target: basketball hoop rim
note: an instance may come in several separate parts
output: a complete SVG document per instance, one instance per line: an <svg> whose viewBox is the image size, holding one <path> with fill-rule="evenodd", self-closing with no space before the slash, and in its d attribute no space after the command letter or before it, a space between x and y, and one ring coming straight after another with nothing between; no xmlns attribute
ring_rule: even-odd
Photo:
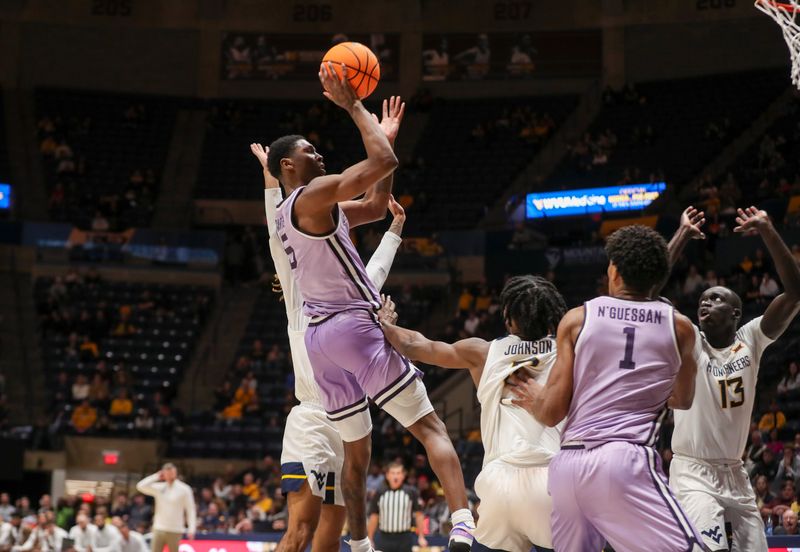
<svg viewBox="0 0 800 552"><path fill-rule="evenodd" d="M765 5L788 12L792 13L796 13L800 12L800 7L796 7L791 5L785 4L780 3L774 0L755 0L755 5L761 4Z"/></svg>

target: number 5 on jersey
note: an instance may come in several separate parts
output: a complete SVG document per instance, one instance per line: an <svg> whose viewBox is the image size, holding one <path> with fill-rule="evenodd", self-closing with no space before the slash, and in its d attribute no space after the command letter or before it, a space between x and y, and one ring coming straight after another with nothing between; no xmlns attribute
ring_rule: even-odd
<svg viewBox="0 0 800 552"><path fill-rule="evenodd" d="M733 408L741 406L744 402L744 390L742 377L737 377L729 380L719 380L718 383L720 388L721 404L722 408ZM732 392L735 397L730 397L730 388L732 388Z"/></svg>
<svg viewBox="0 0 800 552"><path fill-rule="evenodd" d="M288 237L284 233L280 233L279 236L281 240L284 244L284 250L290 262L290 267L293 271L297 266L296 256L294 251L292 247L287 245Z"/></svg>

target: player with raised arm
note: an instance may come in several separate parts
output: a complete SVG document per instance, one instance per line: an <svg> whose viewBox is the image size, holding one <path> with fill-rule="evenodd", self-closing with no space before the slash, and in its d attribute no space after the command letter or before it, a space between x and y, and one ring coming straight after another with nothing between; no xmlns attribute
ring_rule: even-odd
<svg viewBox="0 0 800 552"><path fill-rule="evenodd" d="M347 82L347 70L343 65L340 79L329 64L321 68L320 75L326 97L348 112L360 131L368 157L337 175L325 175L322 159L311 144L297 136L279 138L270 147L269 171L281 182L288 196L279 207L275 226L304 299L304 313L311 318L304 341L326 413L344 441L343 490L353 551L370 551L366 522L366 476L371 453L371 424L367 396L404 426L425 446L431 466L442 483L453 516L449 547L456 552L464 552L472 546L474 522L469 510L460 463L443 423L435 414L417 370L388 344L375 315L381 299L349 237L349 228L383 217L386 203L381 209L366 208L363 201L352 201L391 175L398 163L391 146L405 107L397 97L384 104L384 118L380 122L364 108ZM389 194L376 188L369 200L378 205L376 199Z"/></svg>
<svg viewBox="0 0 800 552"><path fill-rule="evenodd" d="M559 325L557 337L558 357L544 386L522 372L508 377L515 403L527 409L538 421L553 427L566 417L560 451L550 463L549 489L553 502L552 526L554 547L557 552L599 551L606 541L618 552L670 552L703 549L702 539L678 504L666 482L654 444L665 408L686 409L692 405L696 367L692 354L695 336L690 321L670 305L656 299L655 293L668 269L667 245L658 233L644 226L628 226L613 233L607 241L609 296L596 298L568 312Z"/></svg>
<svg viewBox="0 0 800 552"><path fill-rule="evenodd" d="M475 532L475 547L512 552L529 552L532 547L552 548L550 521L552 503L547 491L548 464L560 447L560 430L544 426L519 407L504 402L505 379L523 366L535 381L544 383L556 358L555 331L566 310L564 299L552 283L538 276L516 276L507 282L500 296L501 309L509 335L490 342L479 338L468 338L452 344L430 340L420 333L394 325L397 318L390 296L378 314L387 339L399 352L413 361L454 369L468 369L477 389L477 397L481 405L481 434L485 450L483 467L475 482L475 490L480 500L478 510L480 522Z"/></svg>
<svg viewBox="0 0 800 552"><path fill-rule="evenodd" d="M732 551L762 552L767 550L764 528L750 481L741 459L747 442L755 396L760 359L764 350L786 330L800 309L800 270L791 253L772 224L766 212L751 207L738 212L736 233L760 235L772 258L785 291L770 303L763 315L739 327L742 315L742 301L735 292L723 286L710 287L701 294L698 309L699 328L695 327L696 340L693 355L698 366L695 401L689 410L675 413L675 427L672 440L673 459L670 469L670 482L678 498L712 550L729 550L724 524L728 520L732 526ZM669 245L671 261L675 262L690 239L703 239L703 213L690 206L683 214L679 228Z"/></svg>
<svg viewBox="0 0 800 552"><path fill-rule="evenodd" d="M263 167L265 190L265 208L268 230L270 251L279 281L288 319L288 332L295 377L295 396L301 402L290 410L285 426L281 459L282 489L287 496L288 510L288 528L278 545L278 552L303 552L311 541L313 552L338 552L345 519L344 499L341 490L341 469L344 452L341 437L327 418L304 344L304 335L310 319L302 313L303 298L294 281L289 260L276 231L277 206L283 199L278 180L269 173L269 149L257 144L251 144L251 150ZM393 216L392 223L366 267L368 277L379 290L383 286L400 243L405 214L401 206L392 197L388 206Z"/></svg>

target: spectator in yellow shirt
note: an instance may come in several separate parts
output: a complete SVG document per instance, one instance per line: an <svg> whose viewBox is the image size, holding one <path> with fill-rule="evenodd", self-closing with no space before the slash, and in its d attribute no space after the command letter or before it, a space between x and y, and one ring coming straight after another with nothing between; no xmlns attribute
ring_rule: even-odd
<svg viewBox="0 0 800 552"><path fill-rule="evenodd" d="M95 408L91 406L88 400L84 400L73 412L71 419L72 426L78 433L83 433L91 429L95 424L97 420L97 412Z"/></svg>
<svg viewBox="0 0 800 552"><path fill-rule="evenodd" d="M120 416L129 416L132 414L133 406L133 401L129 398L127 390L123 388L119 390L116 398L114 398L111 404L109 413L111 417Z"/></svg>
<svg viewBox="0 0 800 552"><path fill-rule="evenodd" d="M255 480L254 474L247 472L243 477L243 485L242 492L251 499L258 501L261 497L259 482Z"/></svg>
<svg viewBox="0 0 800 552"><path fill-rule="evenodd" d="M761 432L768 433L774 429L781 430L786 424L786 418L783 412L780 411L777 401L772 400L770 404L770 410L761 417L758 427Z"/></svg>
<svg viewBox="0 0 800 552"><path fill-rule="evenodd" d="M473 294L465 287L462 292L459 298L458 303L458 308L461 313L465 313L469 312L472 308L473 303L475 298Z"/></svg>

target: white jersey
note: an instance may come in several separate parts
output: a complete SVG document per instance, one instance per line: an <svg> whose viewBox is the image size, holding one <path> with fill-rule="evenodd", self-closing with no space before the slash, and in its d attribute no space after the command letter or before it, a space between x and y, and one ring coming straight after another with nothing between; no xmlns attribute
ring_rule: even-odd
<svg viewBox="0 0 800 552"><path fill-rule="evenodd" d="M281 239L278 235L275 224L277 207L283 200L280 188L265 189L265 206L268 229L270 251L281 286L288 320L288 333L295 378L295 396L301 402L322 407L322 399L316 383L304 341L305 332L310 319L303 314L303 296L298 288L291 269L290 260L283 247ZM397 249L402 240L395 233L387 232L366 267L368 276L379 290L382 287L387 277Z"/></svg>
<svg viewBox="0 0 800 552"><path fill-rule="evenodd" d="M718 461L736 462L741 459L749 434L760 360L765 349L774 341L765 335L761 329L762 317L758 317L738 329L733 345L716 350L707 341L703 333L695 326L696 341L693 354L697 364L695 396L690 410L675 410L674 415L675 427L672 442L672 449L674 453L708 461Z"/></svg>
<svg viewBox="0 0 800 552"><path fill-rule="evenodd" d="M485 453L483 466L497 459L519 466L538 466L547 465L560 448L562 424L554 429L542 424L520 407L501 403L506 378L521 367L526 366L536 382L544 384L556 359L556 341L550 337L537 341L523 341L519 337L511 335L492 342L477 390L477 397L481 405L481 430Z"/></svg>

